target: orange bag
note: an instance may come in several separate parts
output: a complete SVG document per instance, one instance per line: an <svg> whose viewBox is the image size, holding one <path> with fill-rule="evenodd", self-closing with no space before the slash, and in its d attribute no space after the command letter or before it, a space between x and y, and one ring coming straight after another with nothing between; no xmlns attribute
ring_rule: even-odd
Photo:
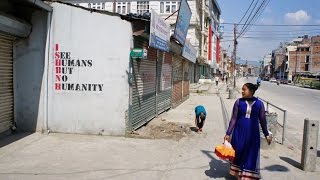
<svg viewBox="0 0 320 180"><path fill-rule="evenodd" d="M215 149L215 154L220 158L224 160L228 160L233 161L233 160L235 156L235 150L233 149L231 144L227 141L225 141L222 145L218 145Z"/></svg>

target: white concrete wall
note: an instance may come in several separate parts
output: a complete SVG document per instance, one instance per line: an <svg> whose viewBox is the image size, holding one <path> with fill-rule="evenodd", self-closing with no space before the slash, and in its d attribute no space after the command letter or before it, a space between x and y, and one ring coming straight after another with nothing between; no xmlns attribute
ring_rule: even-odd
<svg viewBox="0 0 320 180"><path fill-rule="evenodd" d="M18 39L15 44L14 67L15 75L14 79L15 95L15 119L17 123L18 130L25 131L41 131L42 129L45 116L45 95L46 89L45 87L46 83L44 62L45 56L45 48L47 28L47 12L38 10L33 13L31 18L32 32L28 38Z"/></svg>
<svg viewBox="0 0 320 180"><path fill-rule="evenodd" d="M54 10L51 31L49 59L49 117L48 128L54 132L95 134L112 135L124 135L126 126L125 123L129 99L129 86L127 80L127 74L129 63L129 56L132 43L132 28L129 22L121 20L120 17L107 15L93 12L57 3L52 4ZM92 60L92 66L77 67L73 67L73 74L67 73L68 82L61 82L55 77L57 73L55 69L56 52L66 52L70 52L71 59ZM67 91L55 89L54 83L95 84L101 84L103 88L102 91ZM58 44L58 51L55 45Z"/></svg>

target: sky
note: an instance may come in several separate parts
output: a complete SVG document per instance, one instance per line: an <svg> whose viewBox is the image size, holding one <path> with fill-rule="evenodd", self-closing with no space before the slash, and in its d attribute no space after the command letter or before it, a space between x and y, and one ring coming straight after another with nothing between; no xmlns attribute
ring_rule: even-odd
<svg viewBox="0 0 320 180"><path fill-rule="evenodd" d="M320 35L320 5L320 0L270 0L270 2L255 24L262 24L266 25L273 24L286 24L293 25L291 24L306 25L315 24L319 25L318 27L266 27L252 26L244 36L244 38L238 40L238 44L237 55L244 59L252 61L261 61L265 54L270 54L273 49L278 48L281 42L289 41L303 35ZM221 10L220 23L238 23L245 13L252 1L253 0L217 0ZM233 25L220 24L224 27L224 38L222 41L222 47L228 51L229 55L233 49L233 42L231 41L233 36ZM242 26L238 26L237 31L241 30ZM262 2L262 0L255 0L254 5L256 1ZM244 23L246 18L241 22Z"/></svg>

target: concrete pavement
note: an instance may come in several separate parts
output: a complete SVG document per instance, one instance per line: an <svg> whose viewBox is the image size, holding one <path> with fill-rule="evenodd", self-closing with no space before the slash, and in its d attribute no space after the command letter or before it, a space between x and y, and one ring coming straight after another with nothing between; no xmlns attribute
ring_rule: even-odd
<svg viewBox="0 0 320 180"><path fill-rule="evenodd" d="M120 179L154 179L158 180L213 179L230 179L228 172L229 164L218 159L214 154L214 147L222 142L225 131L224 122L219 97L216 95L217 89L221 87L212 86L207 93L191 94L189 99L176 108L161 115L158 119L164 118L169 122L186 123L193 126L194 122L194 107L199 104L204 105L208 112L206 123L202 134L193 133L179 141L155 139L156 140L118 137L92 136L60 134L54 134L44 135L37 133L29 135L10 144L0 143L0 179ZM318 172L314 173L306 173L292 166L297 159L291 158L292 152L287 149L280 146L276 151L272 150L261 151L261 172L264 179L319 179L320 175Z"/></svg>

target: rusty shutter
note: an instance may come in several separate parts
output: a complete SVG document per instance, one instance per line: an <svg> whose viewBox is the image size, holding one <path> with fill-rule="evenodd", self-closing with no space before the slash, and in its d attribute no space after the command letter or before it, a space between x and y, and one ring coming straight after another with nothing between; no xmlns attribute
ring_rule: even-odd
<svg viewBox="0 0 320 180"><path fill-rule="evenodd" d="M157 72L157 114L159 114L168 109L171 107L172 86L172 56L170 53L166 53L159 51L158 51Z"/></svg>
<svg viewBox="0 0 320 180"><path fill-rule="evenodd" d="M132 67L132 74L133 78L132 89L132 95L131 99L132 103L131 111L130 124L131 129L136 129L140 127L150 120L155 117L156 113L156 73L157 51L152 48L148 48L148 41L140 37L135 37L134 42L134 48L145 48L148 50L148 54L147 59L131 59Z"/></svg>
<svg viewBox="0 0 320 180"><path fill-rule="evenodd" d="M182 100L182 89L183 71L183 63L182 65L183 60L180 58L176 56L174 56L173 61L173 83L172 102L173 106L177 106Z"/></svg>
<svg viewBox="0 0 320 180"><path fill-rule="evenodd" d="M13 37L2 33L0 31L0 133L1 133L10 129L10 128L13 124L13 113L14 109L13 105L14 101L13 90Z"/></svg>

